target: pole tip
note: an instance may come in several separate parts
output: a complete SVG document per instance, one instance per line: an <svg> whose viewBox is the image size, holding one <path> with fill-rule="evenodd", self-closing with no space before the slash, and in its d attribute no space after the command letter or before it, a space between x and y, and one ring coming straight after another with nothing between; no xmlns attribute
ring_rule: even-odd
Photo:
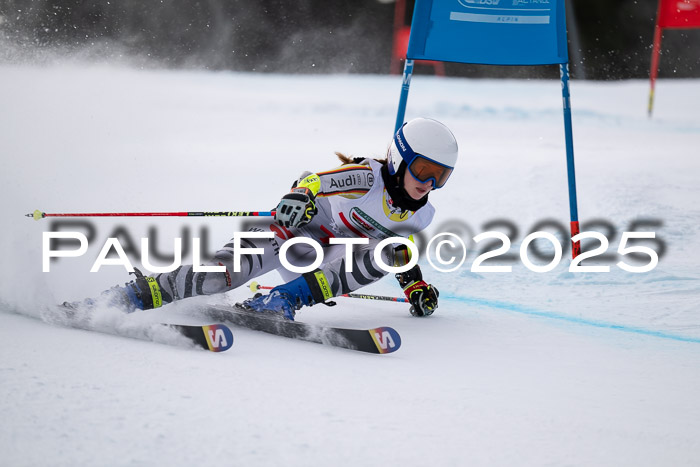
<svg viewBox="0 0 700 467"><path fill-rule="evenodd" d="M249 287L252 293L253 291L254 293L258 291L260 287L259 283L258 283L254 281L254 282L251 283Z"/></svg>

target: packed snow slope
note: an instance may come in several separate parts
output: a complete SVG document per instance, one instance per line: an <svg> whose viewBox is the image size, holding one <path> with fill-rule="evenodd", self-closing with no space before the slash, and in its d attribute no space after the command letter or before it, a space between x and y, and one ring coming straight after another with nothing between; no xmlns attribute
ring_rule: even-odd
<svg viewBox="0 0 700 467"><path fill-rule="evenodd" d="M467 260L455 272L441 273L421 258L425 278L440 289L440 308L430 319L411 318L405 305L338 298L336 307L318 306L300 311L298 321L359 328L392 326L401 334L404 346L396 353L381 356L360 354L234 328L236 342L230 351L216 354L189 348L173 336L162 336L157 343L133 339L155 322L202 323L196 308L206 303L231 303L251 296L248 290L183 301L158 310L124 315L112 309L99 309L89 327L100 332L67 328L50 305L84 298L130 279L122 266L105 266L97 273L88 272L108 237L119 237L137 267L140 238L148 237L162 256L172 255L174 238L203 238L203 257L225 243L245 222L227 218L91 219L86 225L24 219L28 212L191 211L270 210L302 170L319 171L336 166L334 150L355 156L383 157L393 129L401 80L391 76L293 76L202 72L138 71L124 68L72 66L43 68L3 66L0 72L1 231L0 326L0 465L343 465L695 465L700 457L700 236L699 81L662 81L658 83L654 118L646 117L647 82L572 83L573 125L581 227L602 232L610 239L606 255L583 263L610 267L609 272L569 272L570 252L548 273L531 272L518 255L524 237L534 229L556 233L564 246L569 221L561 92L557 81L508 81L413 77L407 115L437 118L452 128L460 144L460 160L448 186L429 195L438 213L423 239L451 230L467 242ZM90 246L84 257L53 260L49 272L42 272L42 233L52 229L90 233ZM638 262L617 253L623 231L654 231L657 238L643 242L660 256L658 266L646 273L623 272L617 261L640 266L650 261L643 254ZM487 241L477 244L471 238L488 230L504 231L512 242L508 253L483 264L510 265L512 272L471 272L471 267ZM387 295L401 294L390 276L362 291ZM527 250L534 263L544 265L532 252L553 253L551 243L539 240ZM272 273L258 281L275 286L281 279Z"/></svg>

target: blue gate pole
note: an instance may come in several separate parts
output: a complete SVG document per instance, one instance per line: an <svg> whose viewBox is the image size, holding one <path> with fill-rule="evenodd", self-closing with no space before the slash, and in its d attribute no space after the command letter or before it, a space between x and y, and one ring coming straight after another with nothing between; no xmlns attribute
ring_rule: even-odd
<svg viewBox="0 0 700 467"><path fill-rule="evenodd" d="M401 91L399 104L394 132L396 132L400 129L404 122L407 101L410 85L414 64L414 60L406 58L403 75L403 82Z"/></svg>
<svg viewBox="0 0 700 467"><path fill-rule="evenodd" d="M568 63L560 64L560 72L563 102L563 108L565 132L568 181L570 214L571 220L571 232L572 238L580 232L578 217L574 157L573 137L569 86L569 68ZM575 258L580 254L580 242L572 242L572 257Z"/></svg>

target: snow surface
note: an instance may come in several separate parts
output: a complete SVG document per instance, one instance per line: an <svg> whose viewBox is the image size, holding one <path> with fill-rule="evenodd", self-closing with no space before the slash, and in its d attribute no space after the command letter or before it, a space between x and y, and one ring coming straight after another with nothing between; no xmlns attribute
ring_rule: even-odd
<svg viewBox="0 0 700 467"><path fill-rule="evenodd" d="M269 210L301 171L335 167L334 150L358 156L382 157L394 124L401 78L385 76L297 76L202 72L142 71L104 66L2 67L0 71L0 128L2 228L0 302L0 465L434 465L696 465L700 456L700 207L700 160L700 80L658 82L654 119L646 118L647 82L571 82L580 220L606 219L619 231L608 248L614 255L622 232L637 218L661 221L654 230L667 249L652 272L632 275L609 261L609 273L570 273L568 256L551 272L537 274L512 260L512 273L473 273L474 245L464 265L454 273L439 273L422 260L426 278L441 289L440 309L430 319L412 319L404 305L339 299L337 307L316 306L298 313L299 321L351 327L393 326L402 334L403 346L397 353L379 356L323 347L236 328L234 348L220 355L188 348L174 335L157 336L157 343L123 337L143 335L157 321L196 323L198 304L235 302L251 295L247 290L183 301L158 310L127 315L105 309L90 325L102 333L64 327L49 305L80 299L130 279L120 266L106 266L98 273L88 272L106 239L121 225L136 242L156 225L158 251L172 252L172 238L208 233L209 252L224 244L241 225L239 219L93 219L96 235L85 257L60 259L42 273L42 234L51 224L22 218L28 212ZM492 221L505 218L519 227L510 251L517 254L522 238L537 221L550 218L568 226L568 202L560 87L557 81L473 80L415 76L406 117L429 116L445 122L457 136L462 156L448 187L430 195L438 213L430 236L445 222L461 220L477 235ZM396 295L401 291L390 277L366 288L367 293ZM274 286L280 279L272 273L259 281Z"/></svg>

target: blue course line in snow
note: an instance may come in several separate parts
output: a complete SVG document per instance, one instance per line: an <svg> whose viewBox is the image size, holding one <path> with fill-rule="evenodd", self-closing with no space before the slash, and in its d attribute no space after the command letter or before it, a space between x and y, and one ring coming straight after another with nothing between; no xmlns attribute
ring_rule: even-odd
<svg viewBox="0 0 700 467"><path fill-rule="evenodd" d="M700 338L691 337L631 326L623 325L602 321L593 320L571 316L555 312L548 312L530 308L517 304L492 300L466 297L447 294L441 294L441 298L455 301L505 310L527 315L558 320L589 326L645 335L685 342L700 343Z"/></svg>

